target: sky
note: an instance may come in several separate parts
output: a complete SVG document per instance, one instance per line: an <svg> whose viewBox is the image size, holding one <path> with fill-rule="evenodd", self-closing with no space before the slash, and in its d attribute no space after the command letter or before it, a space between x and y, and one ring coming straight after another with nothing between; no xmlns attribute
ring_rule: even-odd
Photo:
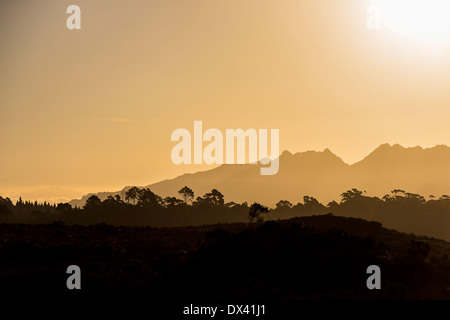
<svg viewBox="0 0 450 320"><path fill-rule="evenodd" d="M369 30L367 9L373 2L369 0L274 1L262 0L98 0L94 1L74 0L1 0L0 6L0 195L15 198L21 195L29 199L70 199L89 192L114 191L129 185L145 185L186 173L213 168L207 165L175 165L170 158L175 143L169 140L174 129L185 128L192 132L194 120L202 120L204 129L263 128L280 130L280 151L298 152L329 149L349 164L359 161L378 146L385 143L429 147L439 144L450 145L449 125L450 113L450 47L446 33L438 44L423 41L402 29L402 20L394 15L395 28L384 24L380 30ZM66 8L74 3L81 8L81 30L68 30Z"/></svg>

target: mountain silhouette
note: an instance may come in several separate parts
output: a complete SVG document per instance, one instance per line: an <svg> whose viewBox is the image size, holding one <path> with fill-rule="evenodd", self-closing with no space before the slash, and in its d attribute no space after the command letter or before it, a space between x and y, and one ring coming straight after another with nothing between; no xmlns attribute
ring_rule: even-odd
<svg viewBox="0 0 450 320"><path fill-rule="evenodd" d="M397 145L382 144L362 160L352 165L346 163L328 149L321 152L311 151L301 152L293 154L285 150L280 156L280 166L278 174L271 176L260 176L260 164L231 165L225 164L213 169L192 174L186 174L146 186L161 197L172 196L178 196L178 190L185 186L189 186L195 193L196 198L216 188L225 195L225 200L239 203L246 202L260 202L273 207L279 200L288 200L293 203L299 203L304 195L312 196L324 203L334 200L339 201L341 192L353 188L364 190L370 195L381 197L395 189L401 189L413 193L418 193L426 196L431 195L439 196L450 193L450 147L443 145L427 148L417 147L407 148ZM98 197L103 200L109 195L122 195L131 187L127 187L120 191L96 193ZM82 206L91 193L78 200L71 200L72 205Z"/></svg>

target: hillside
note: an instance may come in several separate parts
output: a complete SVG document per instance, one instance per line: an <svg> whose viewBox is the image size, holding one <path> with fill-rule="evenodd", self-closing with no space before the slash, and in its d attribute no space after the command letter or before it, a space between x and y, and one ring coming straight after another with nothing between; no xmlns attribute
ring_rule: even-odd
<svg viewBox="0 0 450 320"><path fill-rule="evenodd" d="M0 295L44 295L48 296L71 295L95 296L100 295L143 295L147 298L168 301L193 301L197 299L214 302L245 301L270 301L326 298L389 299L450 299L450 243L436 239L405 234L383 228L381 224L360 219L321 215L269 222L252 226L242 223L177 228L115 227L103 224L87 226L69 226L59 223L41 225L0 224L0 284L2 288ZM65 290L65 267L75 263L80 266L82 273L82 290L76 292ZM367 275L366 270L369 265L378 265L382 271L382 290L368 290L366 286Z"/></svg>

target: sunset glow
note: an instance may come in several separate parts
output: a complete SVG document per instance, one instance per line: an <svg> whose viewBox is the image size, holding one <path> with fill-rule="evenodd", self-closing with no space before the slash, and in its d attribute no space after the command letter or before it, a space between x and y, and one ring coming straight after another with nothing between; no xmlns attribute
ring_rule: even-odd
<svg viewBox="0 0 450 320"><path fill-rule="evenodd" d="M384 23L390 28L409 37L428 43L433 43L435 44L450 41L450 1L446 0L380 0L379 3Z"/></svg>
<svg viewBox="0 0 450 320"><path fill-rule="evenodd" d="M178 128L189 128L196 119L203 121L205 128L216 128L224 133L227 129L275 128L280 130L280 153L286 150L297 152L329 149L349 164L358 162L380 145L386 143L427 147L450 143L447 120L449 116L450 48L444 44L430 46L427 41L444 41L449 34L450 19L446 18L450 1L359 1L297 1L269 2L232 0L206 1L121 1L113 5L106 1L75 1L81 12L81 29L69 30L66 25L68 1L46 3L31 1L1 1L0 6L0 142L0 192L16 200L21 194L31 199L70 199L89 192L118 190L128 185L146 185L187 173L211 169L214 164L175 165L171 159L171 133ZM384 19L380 30L369 30L366 26L367 8L375 2L380 6ZM56 190L54 197L48 197L49 190Z"/></svg>

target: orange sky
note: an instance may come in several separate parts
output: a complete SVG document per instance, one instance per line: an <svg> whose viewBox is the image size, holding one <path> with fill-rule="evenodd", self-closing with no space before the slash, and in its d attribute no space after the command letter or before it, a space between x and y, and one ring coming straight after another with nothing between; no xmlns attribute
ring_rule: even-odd
<svg viewBox="0 0 450 320"><path fill-rule="evenodd" d="M356 163L381 143L398 143L404 146L450 144L449 126L450 112L450 46L426 44L387 29L369 31L366 27L368 0L322 1L215 0L103 1L64 0L0 1L0 195L16 196L22 194L31 199L44 199L43 190L58 190L58 196L69 198L88 192L117 190L127 185L143 185L210 167L195 165L174 166L169 156L175 143L170 141L171 132L178 128L193 129L193 120L202 120L204 128L280 128L280 149L295 152L328 148L348 163ZM66 8L71 4L80 5L82 15L82 30L69 31L66 27Z"/></svg>

